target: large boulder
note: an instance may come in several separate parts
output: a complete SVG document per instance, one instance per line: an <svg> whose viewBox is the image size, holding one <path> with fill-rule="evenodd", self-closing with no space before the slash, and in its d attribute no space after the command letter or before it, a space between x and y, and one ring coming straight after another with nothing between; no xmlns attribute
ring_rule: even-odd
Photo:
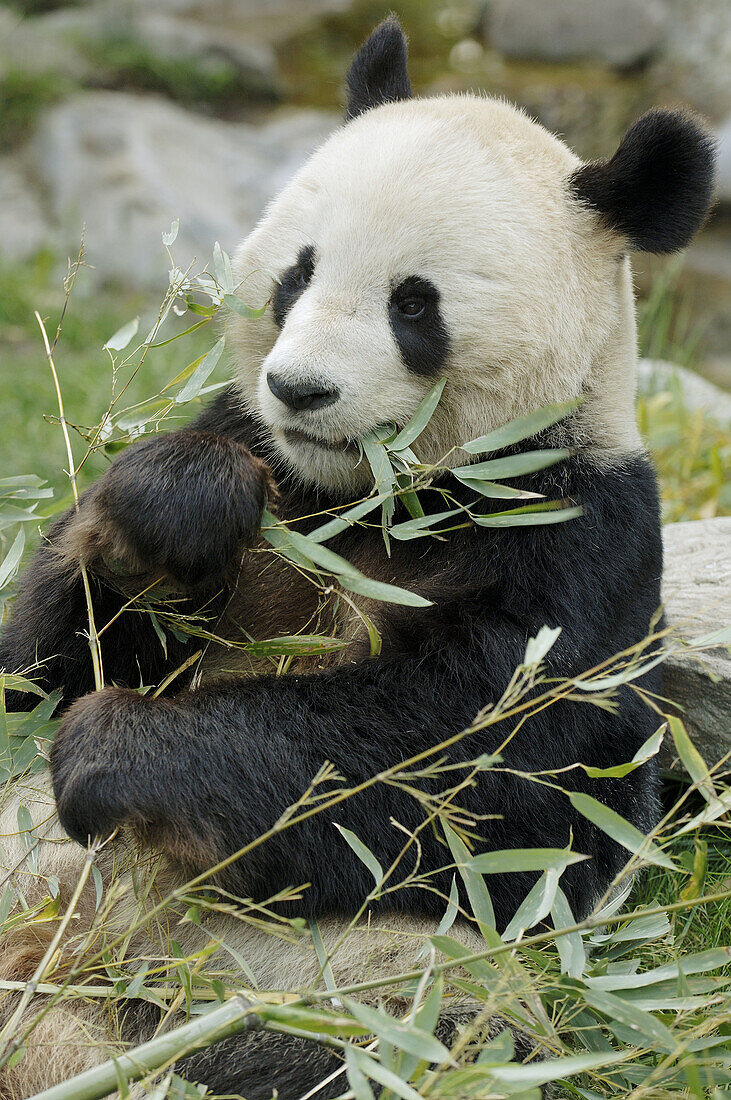
<svg viewBox="0 0 731 1100"><path fill-rule="evenodd" d="M666 13L662 0L604 0L600 3L590 3L585 0L492 0L487 9L486 28L491 45L505 56L550 61L590 60L603 62L623 68L637 64L653 56L663 43L666 30Z"/></svg>
<svg viewBox="0 0 731 1100"><path fill-rule="evenodd" d="M39 197L30 185L28 176L21 161L9 156L0 157L0 257L7 261L20 262L32 258L38 251L52 242L53 232L44 211Z"/></svg>
<svg viewBox="0 0 731 1100"><path fill-rule="evenodd" d="M676 629L678 637L685 640L709 634L731 624L731 516L671 524L664 528L665 563L663 585L663 594L668 624ZM694 742L710 767L731 752L731 652L722 646L700 654L681 650L673 654L664 665L664 695L676 705ZM669 766L673 761L673 741L667 738L662 761Z"/></svg>
<svg viewBox="0 0 731 1100"><path fill-rule="evenodd" d="M693 371L676 364L662 360L641 359L638 365L638 389L640 393L649 396L659 392L672 390L677 386L681 394L685 407L690 411L704 411L722 424L731 424L731 395Z"/></svg>
<svg viewBox="0 0 731 1100"><path fill-rule="evenodd" d="M718 163L717 190L719 199L725 206L731 206L731 116L729 116L717 132L718 148Z"/></svg>
<svg viewBox="0 0 731 1100"><path fill-rule="evenodd" d="M52 109L43 117L34 141L35 169L63 246L70 254L77 251L82 223L86 225L87 259L100 279L140 286L160 286L166 266L159 235L178 217L181 230L174 251L176 262L184 267L194 259L206 263L217 238L226 250L232 250L254 225L267 201L286 183L316 146L326 138L338 119L326 113L306 110L277 114L260 126L227 122L196 115L155 96L140 97L124 93L100 92L82 94Z"/></svg>

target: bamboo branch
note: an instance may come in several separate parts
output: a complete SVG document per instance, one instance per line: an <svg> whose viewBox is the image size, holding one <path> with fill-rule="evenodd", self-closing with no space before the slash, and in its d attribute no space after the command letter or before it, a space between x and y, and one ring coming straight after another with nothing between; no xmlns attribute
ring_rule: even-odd
<svg viewBox="0 0 731 1100"><path fill-rule="evenodd" d="M77 477L59 380L54 361L53 354L44 323L37 309L34 314L41 330L47 358L52 374L56 391L60 420L66 447L68 462L68 475L72 490L75 509L79 510L79 498ZM95 622L91 592L88 575L85 565L81 561L80 568L87 606L89 629L89 643L94 673L95 686L98 691L104 688L104 678L101 651Z"/></svg>

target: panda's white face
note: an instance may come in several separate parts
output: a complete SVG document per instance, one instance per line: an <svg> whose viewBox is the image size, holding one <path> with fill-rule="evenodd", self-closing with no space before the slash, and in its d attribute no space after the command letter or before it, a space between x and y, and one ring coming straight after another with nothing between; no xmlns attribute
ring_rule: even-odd
<svg viewBox="0 0 731 1100"><path fill-rule="evenodd" d="M355 441L375 427L392 422L403 426L428 390L443 376L448 380L441 403L416 448L423 461L436 461L462 443L519 414L581 394L606 347L618 338L632 357L633 321L627 266L617 255L621 250L571 196L566 182L579 161L562 143L506 103L466 96L392 103L373 109L341 128L306 164L239 249L235 263L242 298L250 305L272 304L260 321L232 319L230 343L235 349L235 381L246 405L267 428L283 461L308 482L342 490L364 490L371 478ZM627 441L635 438L631 412L626 427Z"/></svg>

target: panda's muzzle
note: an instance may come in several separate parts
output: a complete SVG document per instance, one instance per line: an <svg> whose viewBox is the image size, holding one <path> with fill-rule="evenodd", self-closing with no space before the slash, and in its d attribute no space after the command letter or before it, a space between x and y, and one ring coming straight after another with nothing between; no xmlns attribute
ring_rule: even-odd
<svg viewBox="0 0 731 1100"><path fill-rule="evenodd" d="M328 440L314 437L305 432L290 428L284 431L284 437L289 444L295 446L303 444L335 452L352 451L357 454L358 450L357 442L342 438L335 440Z"/></svg>
<svg viewBox="0 0 731 1100"><path fill-rule="evenodd" d="M268 387L274 396L290 409L295 411L314 410L327 407L335 403L340 398L340 392L338 388L332 387L322 381L288 382L269 371L266 377Z"/></svg>

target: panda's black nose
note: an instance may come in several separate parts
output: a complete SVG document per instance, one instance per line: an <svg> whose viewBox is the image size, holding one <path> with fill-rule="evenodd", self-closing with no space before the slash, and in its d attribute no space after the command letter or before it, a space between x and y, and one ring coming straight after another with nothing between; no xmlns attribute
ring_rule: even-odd
<svg viewBox="0 0 731 1100"><path fill-rule="evenodd" d="M267 383L270 390L277 398L290 408L297 411L322 408L337 402L341 392L324 382L304 382L296 383L285 381L271 373L267 373Z"/></svg>

